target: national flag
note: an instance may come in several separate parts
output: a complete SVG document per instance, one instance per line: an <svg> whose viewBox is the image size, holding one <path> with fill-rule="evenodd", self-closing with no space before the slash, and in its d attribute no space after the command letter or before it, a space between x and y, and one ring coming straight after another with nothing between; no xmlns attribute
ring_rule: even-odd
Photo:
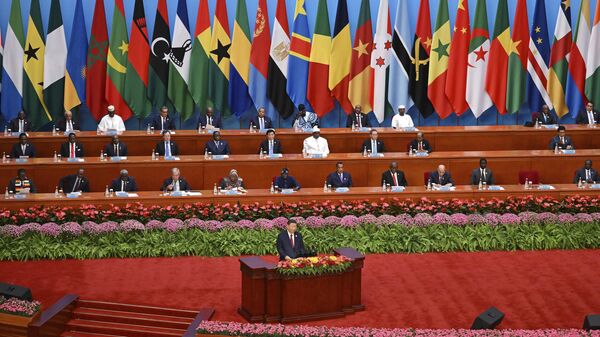
<svg viewBox="0 0 600 337"><path fill-rule="evenodd" d="M373 47L373 39L369 0L361 0L361 4L356 31L355 33L354 46L352 53L352 58L348 96L353 106L360 105L363 112L367 112L372 111L373 87L373 70L370 66L371 58L371 54Z"/></svg>
<svg viewBox="0 0 600 337"><path fill-rule="evenodd" d="M52 0L51 3L48 25L48 32L44 56L45 67L44 65L43 95L49 112L53 119L57 119L64 114L64 101L65 79L67 53L68 53L61 11L60 0Z"/></svg>
<svg viewBox="0 0 600 337"><path fill-rule="evenodd" d="M526 0L518 0L515 16L515 20L513 24L513 31L510 48L507 83L507 101L506 103L508 112L515 113L519 111L521 105L525 102L526 98L527 68L528 50L529 33L528 22L527 5Z"/></svg>
<svg viewBox="0 0 600 337"><path fill-rule="evenodd" d="M211 30L208 4L208 0L200 0L197 17L194 41L192 47L189 85L190 91L195 102L199 106L201 110L205 110L208 105L208 92L209 84L207 75L209 70L210 56Z"/></svg>
<svg viewBox="0 0 600 337"><path fill-rule="evenodd" d="M18 112L22 110L23 86L23 61L25 38L22 21L21 12L20 0L13 0L12 2L8 27L6 34L5 47L6 52L3 58L2 65L2 90L1 111L5 120L10 120L16 117Z"/></svg>
<svg viewBox="0 0 600 337"><path fill-rule="evenodd" d="M550 45L548 37L548 32L546 15L545 0L537 0L535 6L530 34L527 70L529 74L527 84L527 100L531 111L540 111L541 105L546 103L551 111L553 106L547 91L548 71L548 63L550 52Z"/></svg>
<svg viewBox="0 0 600 337"><path fill-rule="evenodd" d="M98 122L104 115L108 104L105 93L107 66L108 39L104 1L96 1L91 31L91 35L88 49L87 60L86 97L86 102L92 115Z"/></svg>
<svg viewBox="0 0 600 337"><path fill-rule="evenodd" d="M387 70L390 64L391 58L392 44L391 25L389 11L389 5L387 0L381 0L379 5L376 29L371 57L370 65L373 70L373 94L372 99L373 107L373 111L379 123L383 122L385 116L386 100L386 94Z"/></svg>
<svg viewBox="0 0 600 337"><path fill-rule="evenodd" d="M421 0L417 20L414 42L411 53L411 65L409 73L409 92L411 97L423 117L428 118L433 112L433 107L427 95L428 87L428 77L431 45L432 41L429 0Z"/></svg>
<svg viewBox="0 0 600 337"><path fill-rule="evenodd" d="M267 83L269 64L269 59L270 41L271 35L268 16L268 12L266 0L259 0L256 14L255 25L252 42L250 56L250 65L249 92L256 108L265 107L267 116L271 118L272 120L276 118L276 109L267 97Z"/></svg>
<svg viewBox="0 0 600 337"><path fill-rule="evenodd" d="M0 32L0 68L2 67L3 57L4 52L3 48L2 37L1 30ZM1 94L1 90L2 76L0 73L0 96Z"/></svg>
<svg viewBox="0 0 600 337"><path fill-rule="evenodd" d="M438 11L435 28L432 39L432 45L430 55L430 63L428 81L428 96L435 109L439 116L443 119L449 116L453 111L452 106L448 100L445 93L449 54L451 40L449 14L447 1L439 1Z"/></svg>
<svg viewBox="0 0 600 337"><path fill-rule="evenodd" d="M178 3L169 57L170 61L169 65L168 84L168 96L178 112L180 113L183 120L187 120L194 113L194 102L189 90L189 78L191 63L191 54L192 44L189 26L189 21L186 0L179 0Z"/></svg>
<svg viewBox="0 0 600 337"><path fill-rule="evenodd" d="M307 89L307 98L314 111L319 117L323 116L333 109L334 103L328 85L330 62L331 40L329 21L329 17L327 5L327 0L319 0L316 21L310 51L310 59Z"/></svg>
<svg viewBox="0 0 600 337"><path fill-rule="evenodd" d="M590 4L589 0L582 0L579 11L575 34L570 53L568 66L570 75L567 85L567 93L566 95L567 105L574 118L579 111L583 109L584 104L587 104L588 100L585 94L586 62L590 40ZM593 48L599 48L596 44Z"/></svg>
<svg viewBox="0 0 600 337"><path fill-rule="evenodd" d="M488 65L490 46L487 15L486 0L478 0L477 2L473 28L469 45L469 49L467 75L466 98L467 102L475 117L478 118L488 109L493 105L492 101L485 88L484 84L486 80Z"/></svg>
<svg viewBox="0 0 600 337"><path fill-rule="evenodd" d="M231 44L229 27L226 4L226 0L218 0L216 6L214 18L210 52L211 60L209 67L209 96L214 104L214 107L221 112L224 116L230 114L230 109L228 103L228 98L230 74L230 60L231 56L230 51Z"/></svg>
<svg viewBox="0 0 600 337"><path fill-rule="evenodd" d="M169 71L170 35L167 7L166 0L159 0L158 2L154 25L152 41L150 45L149 65L148 76L148 87L147 89L148 97L152 105L156 107L168 106L170 102L167 95L167 91ZM206 9L207 14L208 16L208 9Z"/></svg>
<svg viewBox="0 0 600 337"><path fill-rule="evenodd" d="M292 34L290 48L288 64L288 71L287 92L291 99L296 105L306 103L306 85L308 77L308 71L311 48L311 43L306 12L304 4L304 0L296 0Z"/></svg>
<svg viewBox="0 0 600 337"><path fill-rule="evenodd" d="M558 12L550 58L550 64L548 86L548 92L553 103L556 113L560 117L566 115L569 111L565 101L566 89L568 73L568 61L572 43L571 22L571 10L570 1L562 1Z"/></svg>
<svg viewBox="0 0 600 337"><path fill-rule="evenodd" d="M285 1L277 1L277 7L273 30L269 55L269 59L267 85L267 95L279 113L283 118L287 118L293 114L295 108L293 103L286 91L287 83L288 60L290 44L289 31Z"/></svg>
<svg viewBox="0 0 600 337"><path fill-rule="evenodd" d="M498 112L503 115L506 114L506 97L507 81L508 59L511 43L508 13L507 0L498 0L498 4L497 9L493 35L489 55L488 69L485 83L485 87L492 101L496 107Z"/></svg>
<svg viewBox="0 0 600 337"><path fill-rule="evenodd" d="M388 100L394 110L400 105L404 105L408 109L414 104L408 94L408 89L409 79L408 74L411 67L410 48L412 40L410 36L408 5L407 7L408 0L399 0L397 6L392 41L392 46L393 50L390 62L389 73Z"/></svg>
<svg viewBox="0 0 600 337"><path fill-rule="evenodd" d="M44 66L45 45L44 38L44 33L39 0L32 0L30 10L25 46L23 64L25 74L23 84L23 109L28 115L34 129L39 129L52 120L52 118L44 101L43 96Z"/></svg>
<svg viewBox="0 0 600 337"><path fill-rule="evenodd" d="M589 47L586 62L586 78L585 89L586 97L592 102L600 105L600 49L595 47L590 49ZM590 40L590 46L600 46L600 4L597 4L595 12L594 20Z"/></svg>
<svg viewBox="0 0 600 337"><path fill-rule="evenodd" d="M333 36L331 43L330 59L335 61L330 64L329 73L328 86L331 91L331 95L335 98L346 113L350 113L353 109L348 97L348 88L351 65L352 45L348 15L347 4L347 0L338 0Z"/></svg>
<svg viewBox="0 0 600 337"><path fill-rule="evenodd" d="M86 101L86 93L87 57L88 44L87 33L83 11L82 0L77 0L76 2L71 34L66 64L64 102L64 110L71 110L80 105Z"/></svg>
<svg viewBox="0 0 600 337"><path fill-rule="evenodd" d="M127 55L127 64L125 78L125 88L124 93L125 99L135 116L139 118L144 118L150 113L152 108L147 98L148 77L150 54L150 50L148 32L143 2L142 0L135 0L133 17L132 21L129 48Z"/></svg>
<svg viewBox="0 0 600 337"><path fill-rule="evenodd" d="M229 82L229 104L233 113L239 118L251 105L251 101L248 90L249 82L249 77L251 40L246 4L245 0L238 0L232 38L231 51L230 84Z"/></svg>
<svg viewBox="0 0 600 337"><path fill-rule="evenodd" d="M449 66L447 72L447 78L451 80L446 80L445 91L446 95L456 114L460 116L467 110L468 106L466 99L466 89L468 60L470 37L471 33L470 28L470 24L468 0L459 0L454 29L454 33L450 47Z"/></svg>
<svg viewBox="0 0 600 337"><path fill-rule="evenodd" d="M125 88L125 76L128 63L127 54L129 50L129 44L125 19L123 0L116 0L113 15L109 47L107 58L106 88L105 91L106 100L115 107L117 113L124 121L130 118L134 115L124 98Z"/></svg>

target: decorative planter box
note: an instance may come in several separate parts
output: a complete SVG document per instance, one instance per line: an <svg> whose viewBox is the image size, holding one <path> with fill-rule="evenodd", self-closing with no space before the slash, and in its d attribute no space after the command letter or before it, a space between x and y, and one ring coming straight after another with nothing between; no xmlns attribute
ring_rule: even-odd
<svg viewBox="0 0 600 337"><path fill-rule="evenodd" d="M33 321L37 320L41 313L41 309L31 317L26 317L12 314L0 313L0 336L7 337L27 337L28 329L28 325Z"/></svg>

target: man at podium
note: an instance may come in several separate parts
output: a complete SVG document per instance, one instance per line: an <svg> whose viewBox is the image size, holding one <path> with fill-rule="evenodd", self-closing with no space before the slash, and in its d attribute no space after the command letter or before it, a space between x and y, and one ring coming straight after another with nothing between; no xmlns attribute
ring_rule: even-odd
<svg viewBox="0 0 600 337"><path fill-rule="evenodd" d="M303 241L302 236L297 230L297 223L291 220L290 220L283 231L281 231L277 238L276 244L278 252L280 257L280 261L286 260L290 260L295 258L307 256L308 255L305 248Z"/></svg>

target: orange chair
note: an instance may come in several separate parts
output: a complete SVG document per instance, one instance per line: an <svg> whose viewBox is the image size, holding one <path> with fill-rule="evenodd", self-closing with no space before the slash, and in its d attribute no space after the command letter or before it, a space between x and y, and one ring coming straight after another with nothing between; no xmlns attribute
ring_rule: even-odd
<svg viewBox="0 0 600 337"><path fill-rule="evenodd" d="M527 179L533 184L539 184L539 172L534 170L529 171L527 170L522 170L524 171L519 171L519 184L525 184L525 180Z"/></svg>

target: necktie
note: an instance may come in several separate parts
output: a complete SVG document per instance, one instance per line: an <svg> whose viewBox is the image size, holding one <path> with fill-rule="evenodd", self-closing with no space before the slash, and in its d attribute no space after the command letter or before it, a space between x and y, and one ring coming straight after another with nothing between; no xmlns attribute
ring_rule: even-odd
<svg viewBox="0 0 600 337"><path fill-rule="evenodd" d="M71 143L71 147L70 158L75 158L75 143Z"/></svg>
<svg viewBox="0 0 600 337"><path fill-rule="evenodd" d="M176 180L174 184L174 191L178 191L180 190L179 181L180 180Z"/></svg>
<svg viewBox="0 0 600 337"><path fill-rule="evenodd" d="M373 140L372 143L372 154L377 154L377 145L376 141Z"/></svg>
<svg viewBox="0 0 600 337"><path fill-rule="evenodd" d="M486 177L485 176L485 170L483 169L481 169L481 176L483 181L485 181Z"/></svg>
<svg viewBox="0 0 600 337"><path fill-rule="evenodd" d="M293 234L290 234L290 238L291 244L293 248L295 247L294 236Z"/></svg>
<svg viewBox="0 0 600 337"><path fill-rule="evenodd" d="M70 119L68 122L67 120L66 127L66 132L68 132L72 130L72 125Z"/></svg>
<svg viewBox="0 0 600 337"><path fill-rule="evenodd" d="M171 157L171 148L169 142L165 142L165 156L167 157Z"/></svg>
<svg viewBox="0 0 600 337"><path fill-rule="evenodd" d="M77 177L75 182L73 186L72 192L76 192L79 184L79 179L80 181L79 177Z"/></svg>
<svg viewBox="0 0 600 337"><path fill-rule="evenodd" d="M399 186L397 178L397 174L395 171L393 174L394 186Z"/></svg>
<svg viewBox="0 0 600 337"><path fill-rule="evenodd" d="M264 121L262 117L260 118L259 119L259 129L262 129L260 130L264 129Z"/></svg>
<svg viewBox="0 0 600 337"><path fill-rule="evenodd" d="M23 126L24 122L23 120L19 120L19 132L21 132L19 133L24 132L24 128Z"/></svg>
<svg viewBox="0 0 600 337"><path fill-rule="evenodd" d="M207 124L212 125L212 117L208 117L207 120Z"/></svg>
<svg viewBox="0 0 600 337"><path fill-rule="evenodd" d="M269 155L273 155L273 142L271 139L269 142L269 148L268 153Z"/></svg>
<svg viewBox="0 0 600 337"><path fill-rule="evenodd" d="M26 145L22 145L22 155L25 156L26 154Z"/></svg>
<svg viewBox="0 0 600 337"><path fill-rule="evenodd" d="M418 146L418 151L422 151L423 150L423 146L421 141L419 141Z"/></svg>
<svg viewBox="0 0 600 337"><path fill-rule="evenodd" d="M586 170L586 180L589 180L590 178L590 170Z"/></svg>
<svg viewBox="0 0 600 337"><path fill-rule="evenodd" d="M165 121L164 117L161 116L161 130L162 130L166 129L164 127Z"/></svg>
<svg viewBox="0 0 600 337"><path fill-rule="evenodd" d="M125 187L124 189L125 185L125 181L123 180L121 180L121 191L124 191Z"/></svg>
<svg viewBox="0 0 600 337"><path fill-rule="evenodd" d="M344 183L343 182L343 174L341 173L339 174L340 182Z"/></svg>
<svg viewBox="0 0 600 337"><path fill-rule="evenodd" d="M115 144L114 146L115 150L114 151L116 156L119 157L119 149L118 144Z"/></svg>
<svg viewBox="0 0 600 337"><path fill-rule="evenodd" d="M564 137L560 137L560 143L563 144L564 144Z"/></svg>
<svg viewBox="0 0 600 337"><path fill-rule="evenodd" d="M359 114L356 115L357 123L358 127L360 128L362 127L361 122L361 118Z"/></svg>
<svg viewBox="0 0 600 337"><path fill-rule="evenodd" d="M595 123L594 116L593 118L593 113L594 112L590 111L588 113L588 120L590 125L591 123L591 125Z"/></svg>

